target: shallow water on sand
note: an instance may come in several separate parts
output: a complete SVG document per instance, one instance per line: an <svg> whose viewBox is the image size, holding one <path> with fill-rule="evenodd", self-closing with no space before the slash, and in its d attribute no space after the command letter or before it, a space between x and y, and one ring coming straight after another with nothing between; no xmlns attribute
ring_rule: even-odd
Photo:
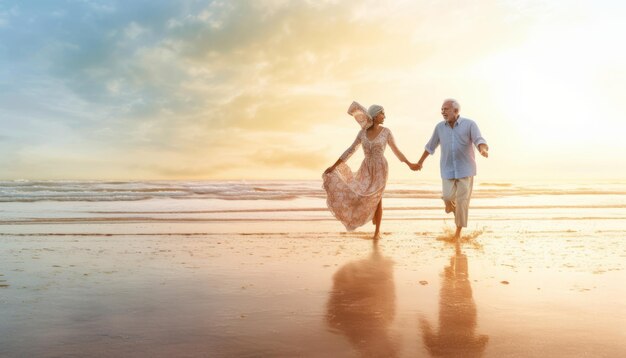
<svg viewBox="0 0 626 358"><path fill-rule="evenodd" d="M403 192L417 189L396 184L394 196L384 199L383 238L376 244L370 239L371 225L349 234L325 211L323 197L301 195L291 199L175 199L171 197L127 201L17 201L1 203L0 214L0 356L95 356L328 357L381 356L390 357L471 356L570 357L578 356L613 357L626 355L626 301L626 266L626 197L616 184L600 194L602 187L564 187L561 193L526 190L513 195L513 185L490 185L499 195L487 191L471 200L470 226L458 246L449 237L453 220L443 212L435 185L418 188L427 192L417 199ZM298 190L310 190L310 185L290 184ZM276 189L281 185L273 183L257 189Z"/></svg>

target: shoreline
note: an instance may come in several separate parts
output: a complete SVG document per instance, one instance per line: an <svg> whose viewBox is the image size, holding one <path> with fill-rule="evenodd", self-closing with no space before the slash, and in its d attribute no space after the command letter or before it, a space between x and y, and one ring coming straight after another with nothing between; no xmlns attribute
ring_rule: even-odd
<svg viewBox="0 0 626 358"><path fill-rule="evenodd" d="M449 242L453 224L452 215L444 215L439 199L385 198L381 238L376 247L371 239L374 227L368 224L350 233L326 211L324 199L303 197L291 200L187 200L163 198L140 201L3 203L0 218L0 340L0 357L45 356L230 357L234 356L311 357L393 356L397 357L462 356L569 357L583 355L610 357L626 355L626 336L622 326L626 320L626 241L626 210L621 195L521 195L498 198L473 197L464 242L458 248Z"/></svg>

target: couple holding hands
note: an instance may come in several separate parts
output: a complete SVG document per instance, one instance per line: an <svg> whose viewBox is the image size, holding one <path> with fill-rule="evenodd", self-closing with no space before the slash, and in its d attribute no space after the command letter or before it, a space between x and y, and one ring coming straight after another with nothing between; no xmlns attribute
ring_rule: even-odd
<svg viewBox="0 0 626 358"><path fill-rule="evenodd" d="M353 102L348 111L362 127L353 143L323 175L323 187L327 194L327 206L336 218L350 231L370 221L375 225L374 239L380 238L380 226L382 219L382 198L388 175L388 164L383 154L388 143L398 159L406 164L414 171L421 170L425 159L434 153L437 147L441 146L440 168L442 180L442 198L445 204L445 213L454 212L456 228L455 238L460 238L462 228L467 226L468 210L473 184L473 178L476 174L476 164L474 156L474 145L483 157L488 157L488 146L475 122L459 115L460 105L455 99L445 99L440 110L444 120L437 124L431 138L425 146L425 150L417 163L411 163L396 146L392 133L388 128L382 126L385 119L384 107L372 104L367 110L357 102ZM365 156L357 172L353 173L346 162L361 144Z"/></svg>

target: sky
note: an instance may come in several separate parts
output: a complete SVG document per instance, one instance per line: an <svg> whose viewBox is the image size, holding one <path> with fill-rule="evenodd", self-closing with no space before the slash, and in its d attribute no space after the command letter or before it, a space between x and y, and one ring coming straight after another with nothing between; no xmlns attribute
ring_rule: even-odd
<svg viewBox="0 0 626 358"><path fill-rule="evenodd" d="M442 99L454 97L461 103L461 115L475 120L490 146L490 158L477 158L480 180L621 180L626 178L626 127L621 108L626 96L626 48L622 45L626 32L626 3L619 1L534 0L466 1L289 1L283 0L183 1L133 0L0 1L0 179L62 180L193 180L320 179L322 173L351 144L360 127L345 111L354 99L365 106L383 104L387 117L384 125L392 131L400 149L412 162L418 159L439 120ZM412 172L387 151L391 179L439 179L439 153L428 159L421 173ZM363 154L356 154L348 163L356 171Z"/></svg>

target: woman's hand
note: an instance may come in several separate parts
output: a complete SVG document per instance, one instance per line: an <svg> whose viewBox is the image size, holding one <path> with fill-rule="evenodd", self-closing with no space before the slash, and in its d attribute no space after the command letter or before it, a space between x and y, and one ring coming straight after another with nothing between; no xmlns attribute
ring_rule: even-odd
<svg viewBox="0 0 626 358"><path fill-rule="evenodd" d="M323 175L329 174L331 172L342 162L342 159L340 158L331 166L325 170Z"/></svg>
<svg viewBox="0 0 626 358"><path fill-rule="evenodd" d="M410 169L414 171L417 171L422 169L422 164L418 163L409 163L411 162L407 163Z"/></svg>

